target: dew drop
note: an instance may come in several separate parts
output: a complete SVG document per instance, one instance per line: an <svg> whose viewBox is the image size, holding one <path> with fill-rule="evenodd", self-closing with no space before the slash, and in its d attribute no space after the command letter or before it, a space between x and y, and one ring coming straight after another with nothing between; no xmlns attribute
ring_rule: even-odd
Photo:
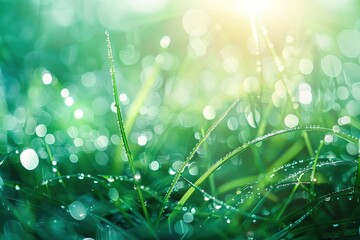
<svg viewBox="0 0 360 240"><path fill-rule="evenodd" d="M183 215L183 219L185 223L191 223L193 221L194 217L192 213L188 212L187 212Z"/></svg>
<svg viewBox="0 0 360 240"><path fill-rule="evenodd" d="M204 199L205 201L209 201L210 200L210 196L208 194L204 194Z"/></svg>
<svg viewBox="0 0 360 240"><path fill-rule="evenodd" d="M336 126L333 126L332 130L334 130L332 131L336 133L340 132L340 127L338 125L334 125Z"/></svg>
<svg viewBox="0 0 360 240"><path fill-rule="evenodd" d="M110 188L108 191L108 195L111 200L113 201L117 201L119 199L119 195L118 191L114 188Z"/></svg>
<svg viewBox="0 0 360 240"><path fill-rule="evenodd" d="M75 201L69 205L69 210L70 214L73 218L77 220L81 220L85 219L87 212L87 211L84 205L79 201Z"/></svg>
<svg viewBox="0 0 360 240"><path fill-rule="evenodd" d="M4 182L2 178L0 176L0 190L2 190L4 185Z"/></svg>
<svg viewBox="0 0 360 240"><path fill-rule="evenodd" d="M111 176L106 180L111 183L112 182L114 182L114 178Z"/></svg>
<svg viewBox="0 0 360 240"><path fill-rule="evenodd" d="M299 122L299 120L297 116L293 114L289 114L285 117L284 121L285 125L290 128L294 128L294 127L298 126Z"/></svg>
<svg viewBox="0 0 360 240"><path fill-rule="evenodd" d="M135 173L134 179L137 181L141 179L141 176L138 172L136 175Z"/></svg>
<svg viewBox="0 0 360 240"><path fill-rule="evenodd" d="M29 170L33 170L38 166L39 162L39 158L37 154L34 149L29 148L25 150L20 154L20 159L21 163L25 169Z"/></svg>

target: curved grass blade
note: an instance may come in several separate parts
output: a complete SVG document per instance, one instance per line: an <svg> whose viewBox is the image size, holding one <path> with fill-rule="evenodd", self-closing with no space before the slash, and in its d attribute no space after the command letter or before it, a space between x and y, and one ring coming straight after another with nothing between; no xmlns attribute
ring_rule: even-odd
<svg viewBox="0 0 360 240"><path fill-rule="evenodd" d="M355 201L354 202L356 208L359 204L360 200L360 139L358 142L358 156L357 169L355 179L354 193L354 197ZM354 212L355 214L355 211Z"/></svg>
<svg viewBox="0 0 360 240"><path fill-rule="evenodd" d="M155 228L157 228L164 210L175 187L177 183L181 176L181 174L185 169L187 165L194 156L197 151L202 144L203 144L210 134L219 124L228 114L233 107L239 102L239 98L232 103L224 113L220 116L218 120L215 121L212 125L206 132L189 154L182 165L178 171L175 175L173 180L166 195L165 194L164 202L161 208L159 213L155 224Z"/></svg>
<svg viewBox="0 0 360 240"><path fill-rule="evenodd" d="M350 142L357 143L358 139L354 137L340 133L341 132L335 132L331 129L323 127L318 127L309 126L305 127L301 127L291 128L275 131L253 140L240 146L234 150L227 154L227 155L220 159L214 164L201 176L198 179L194 184L196 186L200 186L209 176L230 159L236 155L246 150L250 147L258 143L262 142L271 138L275 136L293 132L300 131L305 131L310 132L308 131L323 132L327 133L329 132L333 132L333 134L346 140ZM172 214L176 214L192 195L195 189L192 186L181 198Z"/></svg>
<svg viewBox="0 0 360 240"><path fill-rule="evenodd" d="M312 168L312 170L310 178L310 196L313 201L316 195L315 190L315 181L316 183L315 173L320 152L322 147L323 147L325 141L321 140L316 153Z"/></svg>
<svg viewBox="0 0 360 240"><path fill-rule="evenodd" d="M123 142L126 155L128 159L131 170L135 178L136 172L136 170L134 164L133 156L129 146L123 122L122 114L121 113L119 96L117 88L117 85L115 77L115 68L111 45L110 36L108 31L105 32L107 45L109 63L110 65L110 72L112 84L116 110L118 125ZM150 223L150 219L148 211L145 204L144 198L142 192L140 188L140 183L139 181L135 181L135 185L143 212L146 220Z"/></svg>
<svg viewBox="0 0 360 240"><path fill-rule="evenodd" d="M18 150L16 149L12 151L1 156L0 157L0 165L1 165L7 160L14 154L18 154Z"/></svg>

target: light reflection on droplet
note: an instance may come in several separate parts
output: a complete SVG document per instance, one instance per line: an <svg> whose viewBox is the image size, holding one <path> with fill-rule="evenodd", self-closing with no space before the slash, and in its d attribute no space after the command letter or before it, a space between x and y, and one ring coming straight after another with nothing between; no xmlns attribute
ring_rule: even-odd
<svg viewBox="0 0 360 240"><path fill-rule="evenodd" d="M74 111L74 115L75 119L79 119L83 118L84 113L82 109L77 109Z"/></svg>
<svg viewBox="0 0 360 240"><path fill-rule="evenodd" d="M136 173L134 177L135 180L140 180L141 179L141 175L138 173Z"/></svg>
<svg viewBox="0 0 360 240"><path fill-rule="evenodd" d="M137 142L139 146L145 146L148 140L146 136L145 135L141 135L137 138Z"/></svg>
<svg viewBox="0 0 360 240"><path fill-rule="evenodd" d="M84 145L84 143L83 139L79 138L75 138L74 140L74 144L76 147L80 147Z"/></svg>
<svg viewBox="0 0 360 240"><path fill-rule="evenodd" d="M216 116L216 112L214 108L210 105L208 105L204 107L203 111L203 115L206 120L213 120Z"/></svg>
<svg viewBox="0 0 360 240"><path fill-rule="evenodd" d="M36 133L38 137L43 137L45 136L47 132L47 127L43 124L41 124L37 126L35 130Z"/></svg>
<svg viewBox="0 0 360 240"><path fill-rule="evenodd" d="M160 167L160 165L158 161L153 161L149 164L149 168L153 171L157 171Z"/></svg>
<svg viewBox="0 0 360 240"><path fill-rule="evenodd" d="M2 190L4 185L4 182L2 178L0 176L0 190Z"/></svg>
<svg viewBox="0 0 360 240"><path fill-rule="evenodd" d="M20 154L20 159L21 163L25 169L29 170L33 170L38 166L39 162L39 158L37 154L34 149L29 148L25 150Z"/></svg>
<svg viewBox="0 0 360 240"><path fill-rule="evenodd" d="M163 36L160 41L160 46L163 48L168 48L171 42L171 38L168 36Z"/></svg>
<svg viewBox="0 0 360 240"><path fill-rule="evenodd" d="M111 200L113 201L117 201L119 198L119 192L114 188L110 188L108 191L108 195Z"/></svg>
<svg viewBox="0 0 360 240"><path fill-rule="evenodd" d="M253 128L256 128L258 124L260 121L260 112L255 109L253 109L249 104L246 108L244 113L247 121L249 125Z"/></svg>
<svg viewBox="0 0 360 240"><path fill-rule="evenodd" d="M54 144L55 142L55 138L53 134L47 134L45 137L45 142L50 145Z"/></svg>
<svg viewBox="0 0 360 240"><path fill-rule="evenodd" d="M326 134L324 138L325 143L328 144L332 142L333 140L333 135L331 134Z"/></svg>
<svg viewBox="0 0 360 240"><path fill-rule="evenodd" d="M183 219L185 223L191 223L193 221L194 217L192 213L188 212L187 212L183 215Z"/></svg>
<svg viewBox="0 0 360 240"><path fill-rule="evenodd" d="M69 96L69 90L67 88L63 88L60 93L63 98L65 98Z"/></svg>
<svg viewBox="0 0 360 240"><path fill-rule="evenodd" d="M42 75L42 80L45 85L47 85L51 84L53 79L51 74L47 71L44 71Z"/></svg>
<svg viewBox="0 0 360 240"><path fill-rule="evenodd" d="M284 121L285 125L290 128L292 128L298 126L299 122L299 120L297 116L293 114L289 114L285 117Z"/></svg>
<svg viewBox="0 0 360 240"><path fill-rule="evenodd" d="M71 106L74 104L74 99L71 97L66 97L64 102L66 106L70 107Z"/></svg>
<svg viewBox="0 0 360 240"><path fill-rule="evenodd" d="M100 150L104 150L108 147L109 141L107 137L103 135L99 136L96 140L96 147Z"/></svg>
<svg viewBox="0 0 360 240"><path fill-rule="evenodd" d="M338 123L340 126L348 124L350 124L351 120L352 119L348 116L344 116L338 119Z"/></svg>
<svg viewBox="0 0 360 240"><path fill-rule="evenodd" d="M199 167L195 164L191 164L189 167L189 173L194 176L197 176L199 173Z"/></svg>
<svg viewBox="0 0 360 240"><path fill-rule="evenodd" d="M72 217L77 220L82 220L86 218L87 212L86 208L85 207L82 202L79 201L75 201L69 205L69 212Z"/></svg>

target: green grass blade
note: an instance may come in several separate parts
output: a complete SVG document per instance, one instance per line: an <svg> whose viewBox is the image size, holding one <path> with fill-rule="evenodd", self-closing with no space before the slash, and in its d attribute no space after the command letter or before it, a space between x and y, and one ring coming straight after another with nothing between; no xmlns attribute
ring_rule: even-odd
<svg viewBox="0 0 360 240"><path fill-rule="evenodd" d="M286 209L288 205L289 205L293 198L295 193L300 185L301 183L301 177L305 174L303 173L299 176L297 184L295 184L289 196L286 200L285 204L283 205L281 209L278 213L275 218L278 222L279 221Z"/></svg>
<svg viewBox="0 0 360 240"><path fill-rule="evenodd" d="M124 124L126 130L128 134L130 133L133 126L139 114L139 110L143 105L151 89L154 84L160 70L160 66L158 63L154 63L153 67L141 89L139 91L134 101L130 107L127 117Z"/></svg>
<svg viewBox="0 0 360 240"><path fill-rule="evenodd" d="M315 173L319 156L322 146L323 148L324 142L325 141L321 140L318 147L314 160L312 168L312 170L310 178L310 196L313 201L316 195L315 190L315 181L316 183Z"/></svg>
<svg viewBox="0 0 360 240"><path fill-rule="evenodd" d="M285 165L287 163L292 159L299 154L304 147L304 142L300 140L298 141L297 141L282 154L274 163L269 169L276 169L281 166Z"/></svg>
<svg viewBox="0 0 360 240"><path fill-rule="evenodd" d="M182 173L187 165L194 156L196 152L202 144L203 144L210 134L218 125L227 115L230 111L239 101L239 99L236 99L228 108L219 118L219 119L214 122L211 127L207 130L203 136L192 150L185 160L184 162L177 173L176 173L174 178L164 199L164 202L160 210L158 217L156 221L155 227L156 229L159 223L163 212L175 187L176 184L180 178Z"/></svg>
<svg viewBox="0 0 360 240"><path fill-rule="evenodd" d="M354 197L355 205L358 205L360 201L360 139L358 142L358 158L357 169L355 182L354 191ZM354 212L355 214L355 211Z"/></svg>
<svg viewBox="0 0 360 240"><path fill-rule="evenodd" d="M234 150L229 153L214 164L201 176L198 179L194 184L195 186L199 186L214 172L225 163L233 157L238 154L246 150L250 147L258 143L262 142L271 138L275 136L298 131L305 131L310 132L308 131L323 132L327 133L329 132L333 132L331 129L317 126L317 127L310 126L308 127L301 127L291 128L275 131L253 140L240 146ZM195 189L192 186L182 197L179 201L173 213L174 215L183 206L194 192ZM338 132L334 132L334 134L351 142L357 142L356 138Z"/></svg>
<svg viewBox="0 0 360 240"><path fill-rule="evenodd" d="M134 164L133 156L131 151L129 145L125 131L123 120L120 107L120 103L116 80L115 77L115 68L111 45L110 36L108 31L105 32L106 36L107 46L108 52L108 56L110 67L110 72L112 84L116 110L118 125L123 142L126 155L128 159L131 170L135 178L136 174L136 170ZM140 179L137 180L139 181L135 181L135 185L144 215L147 221L150 223L150 219L148 211L145 204L144 198L142 192L140 188Z"/></svg>

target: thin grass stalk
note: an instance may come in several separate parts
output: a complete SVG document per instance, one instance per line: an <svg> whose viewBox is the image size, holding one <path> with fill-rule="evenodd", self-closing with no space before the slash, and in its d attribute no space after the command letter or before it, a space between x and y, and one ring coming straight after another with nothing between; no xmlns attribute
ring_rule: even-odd
<svg viewBox="0 0 360 240"><path fill-rule="evenodd" d="M357 207L359 205L360 201L360 139L358 142L358 156L357 169L355 181L354 192L354 199L355 207ZM355 214L355 211L354 212Z"/></svg>
<svg viewBox="0 0 360 240"><path fill-rule="evenodd" d="M286 200L285 204L282 207L278 213L275 218L278 222L279 221L286 209L292 200L295 194L295 193L300 185L301 183L301 177L305 174L303 173L299 176L298 181L293 188L289 196Z"/></svg>
<svg viewBox="0 0 360 240"><path fill-rule="evenodd" d="M202 144L203 144L210 134L218 125L227 115L230 111L236 104L239 100L240 99L236 99L230 106L220 117L217 121L215 121L211 127L207 130L203 136L192 150L176 174L170 187L165 197L165 200L162 207L155 225L157 227L165 207L174 189L176 184L180 178L182 173L187 165L194 156L197 151Z"/></svg>
<svg viewBox="0 0 360 240"><path fill-rule="evenodd" d="M325 141L321 140L318 147L314 160L312 168L312 170L310 178L310 197L312 201L313 201L316 195L315 190L315 181L316 183L315 173L319 156L321 150L324 144L324 142Z"/></svg>
<svg viewBox="0 0 360 240"><path fill-rule="evenodd" d="M211 127L207 130L203 136L192 150L178 171L175 175L173 180L168 190L166 196L165 194L164 202L161 208L155 224L155 229L157 228L164 210L175 187L177 183L181 176L182 171L183 172L190 161L192 159L199 148L205 141L209 136L210 134L219 124L227 115L230 111L239 101L239 99L236 99L229 107L220 117L220 118L213 123Z"/></svg>
<svg viewBox="0 0 360 240"><path fill-rule="evenodd" d="M140 203L146 220L150 223L150 219L148 211L146 207L143 195L140 186L140 179L135 179L136 174L136 170L134 164L133 156L127 139L123 122L120 106L120 102L119 97L115 75L115 68L111 45L110 36L108 31L105 31L106 37L108 53L108 57L110 66L110 72L115 103L117 117L118 125L123 142L126 156L127 156L131 170L133 174L135 180L134 184L137 191Z"/></svg>

